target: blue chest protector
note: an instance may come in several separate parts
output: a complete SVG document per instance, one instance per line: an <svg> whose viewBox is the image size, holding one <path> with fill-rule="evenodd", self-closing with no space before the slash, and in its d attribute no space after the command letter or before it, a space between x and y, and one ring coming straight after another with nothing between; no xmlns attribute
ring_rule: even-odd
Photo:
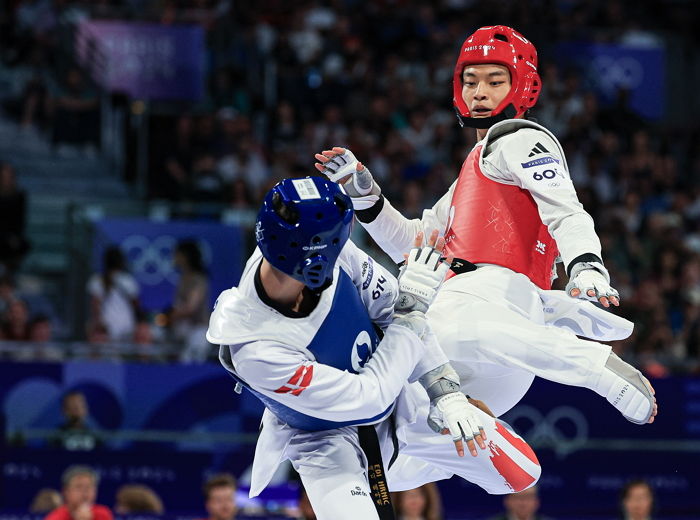
<svg viewBox="0 0 700 520"><path fill-rule="evenodd" d="M306 347L314 356L317 362L357 374L359 370L368 361L378 345L380 339L370 319L366 308L359 295L358 289L347 274L339 268L338 281L334 284L335 290L330 311L310 343ZM351 425L371 424L390 414L392 406L377 416L371 417L359 417L353 420L341 422L325 420L299 412L251 388L239 375L230 372L233 378L259 398L272 413L282 421L293 427L310 431L328 430Z"/></svg>

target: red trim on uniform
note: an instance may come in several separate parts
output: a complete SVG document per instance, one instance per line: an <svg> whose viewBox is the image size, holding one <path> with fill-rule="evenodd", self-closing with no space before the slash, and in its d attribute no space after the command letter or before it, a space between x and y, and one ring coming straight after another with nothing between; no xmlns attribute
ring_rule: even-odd
<svg viewBox="0 0 700 520"><path fill-rule="evenodd" d="M313 376L313 365L301 365L295 372L285 385L282 386L274 391L276 393L289 393L296 396L300 395L310 384Z"/></svg>
<svg viewBox="0 0 700 520"><path fill-rule="evenodd" d="M529 474L519 465L514 461L498 446L493 441L489 441L489 447L491 454L490 459L494 467L503 478L508 486L515 492L521 491L529 487L536 479Z"/></svg>
<svg viewBox="0 0 700 520"><path fill-rule="evenodd" d="M539 462L532 448L522 439L513 435L509 430L500 423L496 422L496 431L531 461L539 466Z"/></svg>

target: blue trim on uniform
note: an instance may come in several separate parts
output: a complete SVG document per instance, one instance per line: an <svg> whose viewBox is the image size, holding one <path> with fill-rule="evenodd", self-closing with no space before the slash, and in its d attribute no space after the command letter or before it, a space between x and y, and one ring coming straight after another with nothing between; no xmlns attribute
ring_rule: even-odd
<svg viewBox="0 0 700 520"><path fill-rule="evenodd" d="M335 290L331 307L326 318L317 331L314 337L306 347L314 356L317 362L345 371L357 374L359 369L370 359L380 341L379 335L370 318L356 286L348 274L341 268L338 272L337 283L332 286ZM372 417L366 417L345 421L331 421L311 416L298 411L250 387L248 383L237 374L229 371L230 376L254 394L280 420L293 427L310 431L317 431L333 429L348 426L374 423L389 415L393 408L393 403L383 412ZM303 392L294 398L303 399Z"/></svg>

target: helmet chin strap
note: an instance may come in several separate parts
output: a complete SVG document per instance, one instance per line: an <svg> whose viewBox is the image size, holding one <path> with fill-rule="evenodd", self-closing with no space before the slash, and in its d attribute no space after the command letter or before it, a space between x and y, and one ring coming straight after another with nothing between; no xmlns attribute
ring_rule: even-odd
<svg viewBox="0 0 700 520"><path fill-rule="evenodd" d="M460 127L469 127L479 129L486 129L503 120L515 118L517 112L513 104L509 104L498 114L493 116L480 118L468 117L462 116L456 106L454 107Z"/></svg>

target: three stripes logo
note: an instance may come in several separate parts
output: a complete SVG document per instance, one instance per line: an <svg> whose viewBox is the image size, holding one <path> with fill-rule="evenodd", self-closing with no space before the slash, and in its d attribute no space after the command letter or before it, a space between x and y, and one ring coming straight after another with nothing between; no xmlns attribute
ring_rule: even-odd
<svg viewBox="0 0 700 520"><path fill-rule="evenodd" d="M287 383L274 391L276 393L291 393L291 395L298 396L310 385L313 375L313 365L301 365L295 372L293 376L289 379Z"/></svg>
<svg viewBox="0 0 700 520"><path fill-rule="evenodd" d="M532 157L535 155L543 153L549 153L549 151L539 142L537 142L535 146L532 149L528 157Z"/></svg>

